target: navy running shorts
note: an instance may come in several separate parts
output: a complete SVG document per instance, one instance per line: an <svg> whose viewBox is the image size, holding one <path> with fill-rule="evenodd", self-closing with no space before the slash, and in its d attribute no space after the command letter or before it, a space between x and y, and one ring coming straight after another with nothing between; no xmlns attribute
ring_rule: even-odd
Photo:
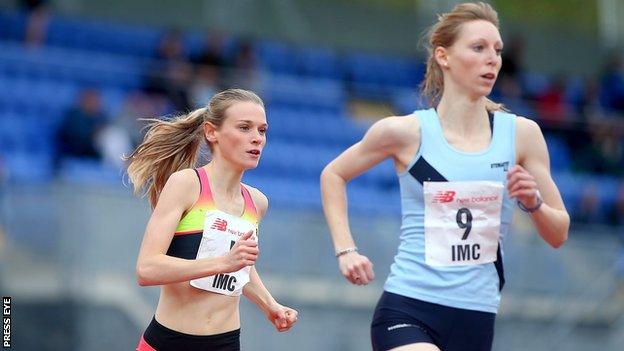
<svg viewBox="0 0 624 351"><path fill-rule="evenodd" d="M491 351L494 332L495 314L491 313L450 307L419 300L384 291L376 307L371 326L371 338L374 351L384 351L401 346L421 342L433 344L443 351Z"/></svg>

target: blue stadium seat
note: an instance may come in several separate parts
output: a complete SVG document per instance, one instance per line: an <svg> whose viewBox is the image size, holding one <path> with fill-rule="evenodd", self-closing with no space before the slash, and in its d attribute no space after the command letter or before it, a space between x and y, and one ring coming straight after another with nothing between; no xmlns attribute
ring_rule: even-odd
<svg viewBox="0 0 624 351"><path fill-rule="evenodd" d="M94 86L121 86L127 89L139 87L141 83L146 63L141 59L131 58L122 56L92 52L54 48L40 48L36 50L30 50L15 44L0 43L0 74L8 77L23 78L32 80L41 79L45 80L52 79L67 81L71 81L75 84Z"/></svg>
<svg viewBox="0 0 624 351"><path fill-rule="evenodd" d="M528 95L533 97L538 96L544 93L548 88L549 84L549 80L547 76L543 74L532 72L527 72L521 75L520 79L523 89Z"/></svg>
<svg viewBox="0 0 624 351"><path fill-rule="evenodd" d="M52 181L53 171L53 165L51 155L26 152L12 152L10 153L4 153L0 155L6 166L8 174L8 179L9 183L42 183Z"/></svg>
<svg viewBox="0 0 624 351"><path fill-rule="evenodd" d="M411 88L416 88L423 77L423 67L414 59L398 58L367 54L355 54L345 58L345 65L347 73L347 77L350 81L352 90L358 95L374 99L377 98L386 98L391 96L392 90L398 87Z"/></svg>
<svg viewBox="0 0 624 351"><path fill-rule="evenodd" d="M583 102L585 91L585 82L582 77L575 76L571 76L566 79L565 86L565 99L566 103L575 106Z"/></svg>
<svg viewBox="0 0 624 351"><path fill-rule="evenodd" d="M8 10L0 10L0 23L3 23L0 26L0 39L4 40L19 41L24 40L26 29L26 25L27 17L25 12L12 11Z"/></svg>
<svg viewBox="0 0 624 351"><path fill-rule="evenodd" d="M398 188L394 189L383 189L367 186L358 186L360 185L350 183L347 188L347 192L349 203L349 209L350 213L355 213L360 212L363 214L400 214L400 200Z"/></svg>
<svg viewBox="0 0 624 351"><path fill-rule="evenodd" d="M388 159L369 170L356 179L356 184L361 184L364 186L373 187L382 190L391 191L398 190L398 181L396 172L393 161Z"/></svg>
<svg viewBox="0 0 624 351"><path fill-rule="evenodd" d="M569 171L571 163L570 155L570 151L565 141L561 138L554 136L550 135L546 135L545 137L550 157L551 168L553 171L562 172Z"/></svg>
<svg viewBox="0 0 624 351"><path fill-rule="evenodd" d="M571 212L577 207L582 196L582 193L585 188L591 181L592 177L585 177L567 172L558 172L553 169L552 176L562 196L566 208Z"/></svg>
<svg viewBox="0 0 624 351"><path fill-rule="evenodd" d="M259 61L261 69L264 69L277 74L297 74L297 53L295 49L283 43L271 41L260 41L255 43L255 48Z"/></svg>
<svg viewBox="0 0 624 351"><path fill-rule="evenodd" d="M395 90L392 97L393 107L397 115L405 115L413 113L415 110L428 108L428 103L424 97L420 94L417 87L412 88L404 88Z"/></svg>
<svg viewBox="0 0 624 351"><path fill-rule="evenodd" d="M271 141L274 137L280 140L289 141L307 140L311 143L344 148L354 143L362 137L364 133L365 127L357 125L343 116L338 114L330 113L321 113L308 109L300 109L288 108L271 104L267 109L267 115L269 126L268 136Z"/></svg>
<svg viewBox="0 0 624 351"><path fill-rule="evenodd" d="M272 105L278 105L289 106L295 108L314 108L320 111L330 111L336 113L342 112L345 106L346 96L342 83L334 80L302 77L291 75L274 75L264 77L261 83L263 96L268 103Z"/></svg>
<svg viewBox="0 0 624 351"><path fill-rule="evenodd" d="M153 54L159 40L161 31L157 28L118 24L114 24L89 20L81 20L68 18L60 16L53 16L49 25L47 39L47 44L51 46L55 46L120 54L124 55L150 57Z"/></svg>
<svg viewBox="0 0 624 351"><path fill-rule="evenodd" d="M61 180L86 184L98 184L102 183L117 184L121 184L122 180L123 172L121 169L116 169L105 166L96 161L74 158L64 158L60 163L59 177Z"/></svg>
<svg viewBox="0 0 624 351"><path fill-rule="evenodd" d="M304 75L312 77L326 78L338 80L342 80L345 74L340 63L338 55L330 49L313 48L309 47L299 49L298 56L299 72Z"/></svg>

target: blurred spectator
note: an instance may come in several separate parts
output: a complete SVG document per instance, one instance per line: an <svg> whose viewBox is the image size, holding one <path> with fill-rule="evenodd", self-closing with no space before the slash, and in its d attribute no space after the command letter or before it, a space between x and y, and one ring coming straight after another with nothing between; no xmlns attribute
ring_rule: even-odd
<svg viewBox="0 0 624 351"><path fill-rule="evenodd" d="M607 214L608 218L608 223L612 225L619 226L624 226L624 182L620 187L618 191L617 197L614 204L610 208ZM621 238L624 239L624 237Z"/></svg>
<svg viewBox="0 0 624 351"><path fill-rule="evenodd" d="M617 130L613 128L613 123L609 121L592 121L587 126L588 137L583 137L575 147L574 167L576 171L600 174L619 175L624 174L624 152L620 135Z"/></svg>
<svg viewBox="0 0 624 351"><path fill-rule="evenodd" d="M507 42L502 54L502 66L499 75L501 77L507 77L517 81L521 80L518 76L522 73L524 45L524 41L522 37L515 35Z"/></svg>
<svg viewBox="0 0 624 351"><path fill-rule="evenodd" d="M198 108L206 105L210 98L220 90L218 83L219 79L215 70L208 66L199 66L197 68L195 77L191 87L190 92L193 108Z"/></svg>
<svg viewBox="0 0 624 351"><path fill-rule="evenodd" d="M25 44L32 46L39 46L45 43L49 19L49 5L47 0L21 0L20 2L22 7L27 11L28 15L24 40Z"/></svg>
<svg viewBox="0 0 624 351"><path fill-rule="evenodd" d="M124 102L122 109L115 119L113 123L127 130L131 145L134 149L143 140L144 134L143 128L145 124L139 119L144 118L152 118L164 115L168 112L166 99L158 98L154 98L140 91L135 91L128 94Z"/></svg>
<svg viewBox="0 0 624 351"><path fill-rule="evenodd" d="M601 79L600 94L602 104L606 109L620 113L624 113L624 61L621 54L614 54L608 61Z"/></svg>
<svg viewBox="0 0 624 351"><path fill-rule="evenodd" d="M583 191L575 210L573 217L576 222L585 223L602 223L604 219L603 211L602 213L600 206L599 191L595 184L588 184Z"/></svg>
<svg viewBox="0 0 624 351"><path fill-rule="evenodd" d="M566 121L565 94L565 84L562 77L558 76L551 81L547 89L537 97L537 110L540 120L546 125L552 127L558 127L563 126Z"/></svg>
<svg viewBox="0 0 624 351"><path fill-rule="evenodd" d="M205 78L210 76L219 89L223 86L224 82L222 80L223 70L230 68L231 64L226 57L223 50L224 43L221 34L213 31L205 36L202 50L198 56L193 58L192 62L197 65L197 73L203 75Z"/></svg>
<svg viewBox="0 0 624 351"><path fill-rule="evenodd" d="M99 160L101 156L96 144L96 134L106 125L106 119L102 111L100 93L94 89L86 89L80 93L77 106L72 107L65 113L58 130L57 136L59 149L58 158L69 157L86 158Z"/></svg>
<svg viewBox="0 0 624 351"><path fill-rule="evenodd" d="M584 122L594 119L602 118L604 115L604 110L600 101L600 93L599 82L594 78L588 78L583 81L583 86L580 97L575 101L575 110L581 117Z"/></svg>
<svg viewBox="0 0 624 351"><path fill-rule="evenodd" d="M242 40L238 46L234 62L234 69L228 83L231 86L239 87L244 89L257 90L257 60L255 51L252 42L247 40Z"/></svg>
<svg viewBox="0 0 624 351"><path fill-rule="evenodd" d="M120 168L124 166L124 162L121 156L128 155L133 149L128 131L120 126L115 124L106 125L96 134L95 143L101 156L102 163L107 166L115 168Z"/></svg>
<svg viewBox="0 0 624 351"><path fill-rule="evenodd" d="M191 103L188 93L188 88L193 74L192 69L192 65L185 55L186 50L179 31L174 30L169 30L162 38L156 52L156 58L160 59L152 65L144 90L155 98L163 97L167 99L171 105L172 112L183 112L188 111L191 107Z"/></svg>
<svg viewBox="0 0 624 351"><path fill-rule="evenodd" d="M170 62L168 61L186 60L185 53L186 52L183 40L181 34L178 30L174 29L169 29L163 36L160 40L157 48L156 55L156 59L163 61Z"/></svg>
<svg viewBox="0 0 624 351"><path fill-rule="evenodd" d="M165 81L164 92L175 112L185 112L190 110L192 106L191 100L189 94L189 87L191 83L193 74L193 68L190 63L183 61L176 61L168 65L164 74Z"/></svg>
<svg viewBox="0 0 624 351"><path fill-rule="evenodd" d="M535 118L535 114L532 110L527 101L523 99L523 94L520 83L515 79L509 76L501 76L496 83L496 90L498 97L505 106L516 115L525 116Z"/></svg>

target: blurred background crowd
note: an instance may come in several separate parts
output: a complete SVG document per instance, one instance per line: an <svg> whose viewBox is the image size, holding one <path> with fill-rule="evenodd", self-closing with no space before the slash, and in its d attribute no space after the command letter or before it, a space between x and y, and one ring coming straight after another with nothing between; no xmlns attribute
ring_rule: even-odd
<svg viewBox="0 0 624 351"><path fill-rule="evenodd" d="M63 1L27 0L0 5L0 194L2 202L0 225L1 289L31 297L22 309L31 327L52 328L42 349L129 348L147 322L156 292L134 291L133 265L148 209L128 194L120 155L129 153L142 139L142 118L174 116L204 105L215 92L232 86L254 90L266 101L269 126L268 143L258 169L247 173L245 181L265 191L274 207L265 227L282 233L265 243L264 265L278 293L306 308L313 331L295 331L287 340L307 341L310 350L366 350L368 314L380 289L362 292L337 286L338 294L326 290L340 282L320 213L318 177L324 165L359 138L374 120L390 115L405 115L426 105L416 92L424 72L424 49L417 44L424 28L458 1L296 0L163 2L157 6L150 1ZM496 350L586 349L600 340L611 340L602 349L621 344L624 327L621 281L624 270L624 65L624 27L612 19L624 16L624 4L618 0L553 2L550 7L537 1L491 1L500 14L505 45L502 69L491 98L502 103L514 113L536 120L544 131L551 158L551 169L573 221L571 243L558 254L547 251L520 217L516 237L509 245L511 291L498 328ZM380 282L394 252L399 214L398 188L392 164L387 162L359 178L349 189L350 205L360 223L362 246L377 250ZM102 347L95 335L103 314L119 327L110 332L126 337L106 337ZM285 349L270 331L248 327L253 335L272 334L261 349ZM306 289L280 289L293 274ZM320 347L316 335L329 325L337 326ZM29 335L27 322L15 326L17 335ZM45 314L60 316L62 323L45 322ZM339 329L355 317L362 325ZM106 290L113 284L136 292ZM107 301L108 295L125 299L125 303ZM72 314L64 315L60 306L71 306ZM340 297L350 296L351 304L342 305ZM53 293L41 287L58 284ZM544 337L526 340L541 331ZM317 277L330 274L328 283Z"/></svg>

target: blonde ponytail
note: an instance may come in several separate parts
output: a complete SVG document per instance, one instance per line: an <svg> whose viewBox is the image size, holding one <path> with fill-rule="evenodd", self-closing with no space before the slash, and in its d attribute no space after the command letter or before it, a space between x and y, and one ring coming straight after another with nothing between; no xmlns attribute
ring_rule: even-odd
<svg viewBox="0 0 624 351"><path fill-rule="evenodd" d="M171 174L182 169L197 167L201 142L205 139L203 132L203 123L209 122L219 129L226 117L226 110L235 103L249 101L264 107L263 101L253 92L240 89L228 89L213 96L207 106L177 117L169 121L158 119L147 119L147 132L142 143L129 155L123 158L129 163L127 172L134 187L134 193L138 195L144 191L148 195L151 206L155 207L160 193ZM210 144L206 139L206 145L211 148Z"/></svg>
<svg viewBox="0 0 624 351"><path fill-rule="evenodd" d="M145 119L148 123L147 128L148 130L143 141L130 155L124 158L130 163L127 171L134 188L135 194L139 194L142 189L146 189L150 204L154 207L161 191L170 175L175 172L187 168L192 168L196 166L198 152L202 138L204 116L207 112L207 108L200 108L186 115L179 116L170 121L155 119Z"/></svg>

